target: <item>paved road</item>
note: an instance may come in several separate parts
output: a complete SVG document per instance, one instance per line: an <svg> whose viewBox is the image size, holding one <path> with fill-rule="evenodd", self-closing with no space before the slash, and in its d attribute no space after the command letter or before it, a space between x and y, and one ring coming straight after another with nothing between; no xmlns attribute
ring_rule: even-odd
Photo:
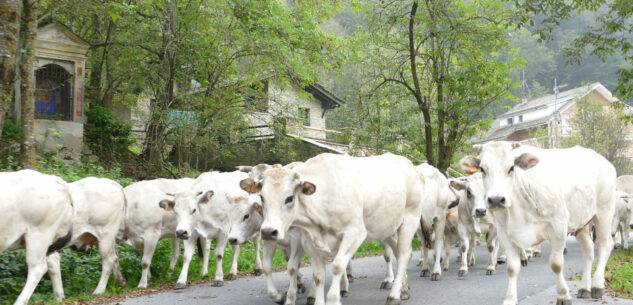
<svg viewBox="0 0 633 305"><path fill-rule="evenodd" d="M406 305L436 305L456 304L481 305L500 304L505 294L507 284L506 265L500 265L496 275L489 276L485 275L487 261L485 245L477 246L478 262L470 270L466 279L458 279L457 274L458 265L455 261L457 253L457 248L452 249L450 270L443 273L441 281L433 282L428 278L419 277L420 267L415 266L420 252L415 253L408 269L411 292L411 299L402 303ZM155 305L220 304L275 305L266 295L266 284L263 277L248 276L232 282L225 282L224 287L216 288L206 284L191 286L184 290L164 292L126 300L123 305L141 305L148 304ZM555 278L548 264L549 244L545 243L543 247L543 257L531 259L528 267L522 268L518 282L519 304L540 305L555 304L556 296ZM351 284L349 297L343 299L343 304L366 305L374 304L383 305L388 295L388 291L378 289L384 274L384 262L382 256L353 260L352 265L356 281ZM565 258L564 275L568 278L582 272L582 255L579 246L571 236L568 240L568 253ZM616 299L606 296L601 301L574 298L573 304L633 304L633 300ZM285 273L279 272L273 275L278 288L287 287L287 278ZM576 282L568 282L573 297L578 289ZM303 267L302 272L305 278L311 277L311 271ZM298 304L305 304L307 295L299 295Z"/></svg>

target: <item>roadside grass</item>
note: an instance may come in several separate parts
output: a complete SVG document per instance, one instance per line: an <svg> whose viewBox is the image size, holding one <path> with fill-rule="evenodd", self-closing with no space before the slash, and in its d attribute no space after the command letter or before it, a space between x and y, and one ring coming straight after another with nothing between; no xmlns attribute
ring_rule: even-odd
<svg viewBox="0 0 633 305"><path fill-rule="evenodd" d="M92 292L96 287L101 271L101 259L95 246L86 252L79 252L69 249L61 251L61 259L62 277L66 298L61 304L83 304L106 299L138 295L171 288L176 282L182 266L182 248L180 258L174 270L169 271L169 264L171 257L171 242L168 238L159 242L150 268L151 274L147 290L136 289L141 275L141 252L121 244L118 247L121 270L127 281L128 288L123 288L115 284L112 275L103 296L92 296ZM24 250L0 252L0 304L10 304L16 299L26 281L27 269ZM209 272L207 276L201 277L202 259L198 257L197 250L192 260L188 276L188 283L199 283L213 280L216 269L216 264L212 249L209 265ZM254 246L251 240L241 246L241 252L238 261L238 272L242 275L250 274L254 271L255 255ZM52 287L49 277L45 275L38 285L31 299L31 304L60 304L53 300ZM383 250L379 242L366 242L361 245L354 257L358 258L383 254ZM228 274L233 257L231 246L226 246L223 262L223 269L225 276ZM285 269L286 263L280 250L277 250L273 262L273 267L276 271ZM418 241L414 239L414 248L418 248ZM303 261L308 264L307 256Z"/></svg>
<svg viewBox="0 0 633 305"><path fill-rule="evenodd" d="M623 298L633 298L633 248L629 248L628 250L621 250L614 253L610 258L608 262L605 274L605 279L608 287L615 292L615 296Z"/></svg>

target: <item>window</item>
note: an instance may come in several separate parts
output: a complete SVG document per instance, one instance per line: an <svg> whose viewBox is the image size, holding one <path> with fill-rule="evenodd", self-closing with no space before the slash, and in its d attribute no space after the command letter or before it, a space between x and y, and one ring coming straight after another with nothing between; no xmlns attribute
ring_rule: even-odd
<svg viewBox="0 0 633 305"><path fill-rule="evenodd" d="M513 118L512 117L507 119L507 123L508 125L512 125L513 123Z"/></svg>
<svg viewBox="0 0 633 305"><path fill-rule="evenodd" d="M266 112L268 109L268 81L260 81L252 84L248 87L244 93L244 98L245 102L244 106L248 109L260 112Z"/></svg>
<svg viewBox="0 0 633 305"><path fill-rule="evenodd" d="M310 109L308 108L303 107L299 107L298 111L299 117L300 122L305 126L310 126Z"/></svg>
<svg viewBox="0 0 633 305"><path fill-rule="evenodd" d="M518 118L518 122L521 123L519 122L523 122L523 115L520 115Z"/></svg>
<svg viewBox="0 0 633 305"><path fill-rule="evenodd" d="M36 79L35 96L35 115L37 119L72 120L72 76L61 66L54 64L48 64L35 72Z"/></svg>

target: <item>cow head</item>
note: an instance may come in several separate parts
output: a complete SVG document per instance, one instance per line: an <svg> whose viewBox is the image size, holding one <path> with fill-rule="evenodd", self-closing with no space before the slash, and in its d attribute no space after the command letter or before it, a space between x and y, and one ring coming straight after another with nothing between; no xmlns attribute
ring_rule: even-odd
<svg viewBox="0 0 633 305"><path fill-rule="evenodd" d="M194 193L190 191L183 191L175 194L165 194L172 199L164 199L159 202L159 207L164 209L166 211L173 211L176 215L177 220L176 235L178 238L187 239L192 235L194 225L200 215L199 208L199 204L207 204L215 193L212 191Z"/></svg>
<svg viewBox="0 0 633 305"><path fill-rule="evenodd" d="M461 202L466 205L464 207L472 217L481 217L486 216L487 211L485 202L484 201L485 192L481 174L475 174L466 178L451 179L450 186L457 191Z"/></svg>
<svg viewBox="0 0 633 305"><path fill-rule="evenodd" d="M279 164L270 165L262 163L255 166L237 166L236 168L240 171L245 172L249 174L249 178L252 178L255 182L259 183L263 179L263 175L266 170L273 168L279 168L283 167Z"/></svg>
<svg viewBox="0 0 633 305"><path fill-rule="evenodd" d="M236 196L234 197L226 194L227 201L231 207L229 215L230 223L230 229L228 235L228 240L231 245L236 245L241 244L255 236L260 230L262 222L262 208L260 196L257 194L252 194L248 196Z"/></svg>
<svg viewBox="0 0 633 305"><path fill-rule="evenodd" d="M299 173L283 168L273 168L265 172L262 180L259 184L251 178L244 179L240 183L240 187L248 192L258 191L260 192L263 208L263 222L261 228L261 235L264 240L277 240L284 239L285 233L294 221L296 217L296 210L297 206L304 196L311 196L316 190L316 186L312 183L308 181L304 181Z"/></svg>
<svg viewBox="0 0 633 305"><path fill-rule="evenodd" d="M509 142L501 141L486 143L481 148L481 152L478 158L470 156L462 158L459 162L460 167L470 174L480 172L483 178L484 187L486 191L485 198L488 209L506 208L511 206L511 195L513 191L515 172L518 170L528 170L537 165L539 161L538 157L529 153L523 153L519 154L516 149L520 147L520 144Z"/></svg>

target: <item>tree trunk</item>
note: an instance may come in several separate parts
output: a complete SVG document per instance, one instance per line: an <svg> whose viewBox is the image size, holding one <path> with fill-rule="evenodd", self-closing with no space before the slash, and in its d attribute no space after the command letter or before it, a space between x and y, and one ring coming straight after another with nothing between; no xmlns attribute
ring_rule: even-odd
<svg viewBox="0 0 633 305"><path fill-rule="evenodd" d="M0 3L0 138L2 135L2 129L4 125L5 116L13 97L12 91L15 75L19 36L20 22L20 0L2 0Z"/></svg>
<svg viewBox="0 0 633 305"><path fill-rule="evenodd" d="M22 131L22 137L20 153L20 157L22 168L35 168L35 144L33 130L34 118L35 80L33 67L34 57L34 43L37 32L37 11L39 0L23 0L24 18L25 30L23 34L23 47L26 52L20 63L21 77L21 109Z"/></svg>

